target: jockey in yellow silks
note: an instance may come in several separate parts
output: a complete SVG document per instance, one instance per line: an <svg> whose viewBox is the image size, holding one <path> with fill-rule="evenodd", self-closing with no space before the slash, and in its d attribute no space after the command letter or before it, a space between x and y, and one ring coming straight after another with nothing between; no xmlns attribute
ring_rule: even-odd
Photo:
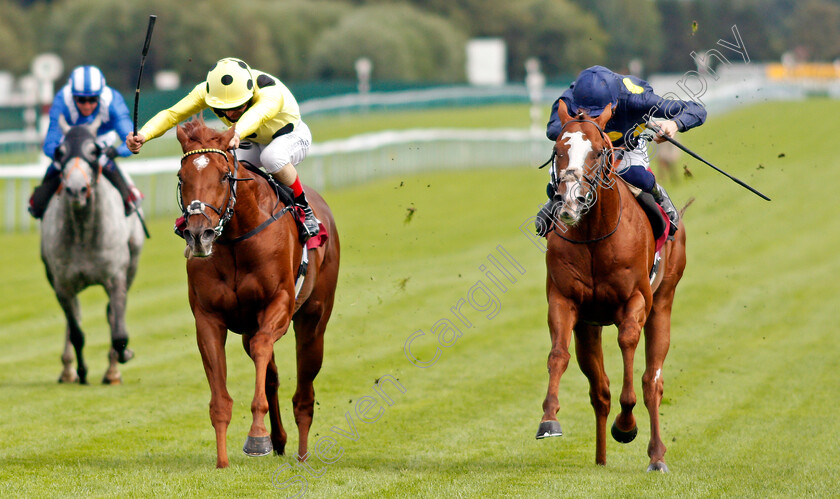
<svg viewBox="0 0 840 499"><path fill-rule="evenodd" d="M291 91L277 78L269 74L250 68L244 61L233 58L223 58L208 72L206 80L199 84L185 97L171 107L156 114L136 134L130 134L125 141L129 149L136 154L146 141L161 136L164 132L209 107L225 125L235 127L235 134L227 148L236 150L237 158L263 168L277 180L292 189L296 204L302 208L305 214L304 228L307 238L318 234L319 223L308 203L295 167L307 156L312 140L310 129L301 118L299 106Z"/></svg>

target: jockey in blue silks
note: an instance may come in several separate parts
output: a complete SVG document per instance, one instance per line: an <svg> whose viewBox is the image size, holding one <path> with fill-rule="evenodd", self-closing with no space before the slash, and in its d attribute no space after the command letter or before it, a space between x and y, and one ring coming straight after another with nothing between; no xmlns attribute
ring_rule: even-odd
<svg viewBox="0 0 840 499"><path fill-rule="evenodd" d="M554 102L546 131L547 138L555 142L563 128L557 113L560 99L564 101L570 115L574 116L584 112L594 118L599 116L609 103L612 107L612 116L603 129L615 146L624 148L617 150L620 160L616 166L616 173L628 183L652 195L670 218L670 235L676 231L679 221L679 214L665 190L657 182L649 167L650 163L647 152L647 142L639 137L645 131L647 123L653 123L660 129L660 133L673 137L678 131L683 132L703 124L706 118L706 111L702 106L692 101L665 99L655 94L647 82L633 76L621 75L601 66L594 66L582 71L570 87ZM545 227L545 233L551 227L550 212L552 200L540 210L537 228ZM656 137L657 143L665 140L661 137Z"/></svg>
<svg viewBox="0 0 840 499"><path fill-rule="evenodd" d="M68 82L56 94L51 107L49 125L43 148L44 154L52 160L41 184L34 191L29 201L29 210L33 217L41 218L51 198L60 184L61 143L64 137L63 127L90 124L99 119L99 128L94 132L102 152L99 162L102 166L103 175L119 190L124 202L126 215L131 213L143 196L124 174L119 169L113 159L117 156L125 157L131 154L124 142L127 135L132 131L133 125L127 105L119 92L108 86L100 70L94 66L79 66L71 72Z"/></svg>

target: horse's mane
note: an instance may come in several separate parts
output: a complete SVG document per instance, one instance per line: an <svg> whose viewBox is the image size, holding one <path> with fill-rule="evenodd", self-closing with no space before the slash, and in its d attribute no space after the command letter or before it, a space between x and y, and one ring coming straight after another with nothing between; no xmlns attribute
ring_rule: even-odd
<svg viewBox="0 0 840 499"><path fill-rule="evenodd" d="M181 127L189 139L201 143L205 143L211 139L217 137L223 133L207 126L201 114L197 114L189 121L183 124Z"/></svg>

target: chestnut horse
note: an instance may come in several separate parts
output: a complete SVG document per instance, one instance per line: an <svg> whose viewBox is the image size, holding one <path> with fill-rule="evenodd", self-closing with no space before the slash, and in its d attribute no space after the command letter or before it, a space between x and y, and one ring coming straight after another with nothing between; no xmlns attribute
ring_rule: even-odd
<svg viewBox="0 0 840 499"><path fill-rule="evenodd" d="M621 409L612 426L612 437L626 444L636 438L637 426L632 411L636 403L633 381L634 354L644 327L646 368L642 377L644 400L650 417L649 470L668 471L663 457L666 450L660 435L659 408L663 393L663 365L670 343L670 316L675 290L686 266L685 229L681 223L673 241L668 241L661 251L660 270L654 282L650 282L649 273L655 260L655 243L651 225L629 189L614 173L615 153L610 140L603 131L612 114L609 105L598 118L571 117L561 100L558 112L563 128L555 144L555 163L557 219L554 230L548 234L546 255L548 316L551 344L548 360L549 382L537 439L563 435L556 415L559 409L558 392L559 382L570 361L569 345L574 332L577 361L590 384L590 397L596 416L596 464L606 465L606 422L611 406L608 377L605 373L601 340L603 325L615 324L618 328L618 341L623 361L623 379L620 400Z"/></svg>
<svg viewBox="0 0 840 499"><path fill-rule="evenodd" d="M250 456L266 455L272 450L283 455L287 438L281 422L277 393L279 382L273 347L294 320L297 366L297 387L292 402L299 434L298 459L307 459L307 442L315 404L313 381L322 366L324 334L332 310L339 266L339 240L334 220L325 200L309 187L307 193L312 207L329 234L325 245L308 251L308 272L296 298L296 277L303 257L294 206L284 205L266 177L242 167L232 152L226 150L235 129L220 133L205 126L202 120L192 120L176 130L184 153L178 175L181 208L186 219L185 230L189 302L195 319L197 340L211 392L210 418L216 434L217 468L228 467L226 435L232 412L232 400L226 388L225 344L228 330L241 335L244 349L254 362L256 375L255 391L251 406L253 419L243 451ZM264 420L267 412L272 427L269 435Z"/></svg>

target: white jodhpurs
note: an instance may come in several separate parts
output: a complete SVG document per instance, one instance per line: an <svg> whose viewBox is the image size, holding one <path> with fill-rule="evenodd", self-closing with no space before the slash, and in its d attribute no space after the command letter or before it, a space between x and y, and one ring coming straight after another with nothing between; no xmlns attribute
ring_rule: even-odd
<svg viewBox="0 0 840 499"><path fill-rule="evenodd" d="M237 158L263 168L270 174L277 172L288 164L296 165L303 161L308 153L312 140L311 132L306 124L301 119L295 126L292 132L279 136L266 145L243 140L236 152Z"/></svg>

